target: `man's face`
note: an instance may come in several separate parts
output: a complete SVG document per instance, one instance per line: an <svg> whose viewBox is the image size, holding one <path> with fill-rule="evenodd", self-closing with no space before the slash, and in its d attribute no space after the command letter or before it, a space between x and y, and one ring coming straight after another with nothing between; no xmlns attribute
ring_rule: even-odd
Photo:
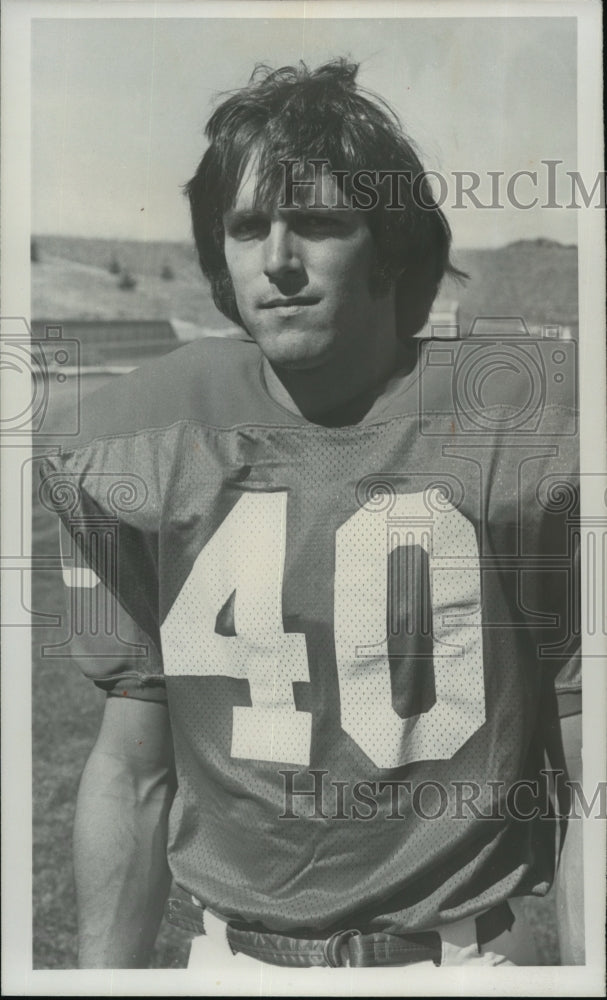
<svg viewBox="0 0 607 1000"><path fill-rule="evenodd" d="M371 276L376 260L375 244L363 213L344 208L312 207L314 203L331 207L343 198L330 174L319 175L316 191L307 187L307 202L296 208L254 208L255 172L251 166L245 174L234 204L224 217L225 240L224 249L240 315L247 330L272 365L292 369L313 369L328 363L346 352L358 352L365 358L371 341L381 335L378 327L385 324L385 309L380 309L378 297L371 290Z"/></svg>

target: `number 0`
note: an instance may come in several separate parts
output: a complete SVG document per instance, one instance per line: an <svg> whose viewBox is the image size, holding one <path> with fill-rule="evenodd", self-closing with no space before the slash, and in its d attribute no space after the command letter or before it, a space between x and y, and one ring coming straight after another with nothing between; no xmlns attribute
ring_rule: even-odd
<svg viewBox="0 0 607 1000"><path fill-rule="evenodd" d="M430 515L429 494L398 494L390 511L379 512L367 504L338 529L336 539L335 608L335 642L343 728L379 768L391 768L422 760L450 758L485 721L485 708L482 648L480 577L477 540L473 526L457 509L444 503ZM436 700L430 711L403 720L393 709L386 631L388 592L386 564L389 553L400 543L399 530L407 543L421 546L428 554L433 626L433 663Z"/></svg>

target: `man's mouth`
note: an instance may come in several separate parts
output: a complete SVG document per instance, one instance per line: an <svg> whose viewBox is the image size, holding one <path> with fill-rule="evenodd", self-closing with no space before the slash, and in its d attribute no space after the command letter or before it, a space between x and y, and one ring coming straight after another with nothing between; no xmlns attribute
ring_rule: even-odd
<svg viewBox="0 0 607 1000"><path fill-rule="evenodd" d="M259 308L264 309L270 309L291 308L315 305L321 300L317 297L311 296L294 296L292 297L279 297L273 298L264 302L260 303Z"/></svg>

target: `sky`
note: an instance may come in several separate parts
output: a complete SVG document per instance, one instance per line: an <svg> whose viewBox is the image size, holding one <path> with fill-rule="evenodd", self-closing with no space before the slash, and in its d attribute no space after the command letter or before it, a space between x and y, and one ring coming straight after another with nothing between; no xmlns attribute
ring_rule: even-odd
<svg viewBox="0 0 607 1000"><path fill-rule="evenodd" d="M561 208L541 208L547 197L547 159L564 161L557 168L557 202L570 202L570 183L564 171L576 169L576 23L574 18L429 18L363 19L265 18L243 19L195 18L70 18L35 20L32 25L32 232L115 238L188 240L191 230L182 185L192 176L205 147L204 126L220 92L244 86L255 64L262 61L274 67L305 60L311 67L343 54L360 63L359 83L381 95L394 107L421 152L425 167L444 176L448 186L444 208L459 247L497 246L518 239L542 236L568 243L577 242L577 212ZM537 189L528 178L521 178L515 191L521 202L540 196L537 208L474 209L464 196L464 207L456 208L455 171L474 171L482 177L477 193L483 203L491 203L489 171L504 171L499 202L507 201L504 181L518 170L538 170Z"/></svg>

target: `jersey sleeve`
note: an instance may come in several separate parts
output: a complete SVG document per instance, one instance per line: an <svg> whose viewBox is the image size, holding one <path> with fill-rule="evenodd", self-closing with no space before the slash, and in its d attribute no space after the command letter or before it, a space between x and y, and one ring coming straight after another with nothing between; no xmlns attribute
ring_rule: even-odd
<svg viewBox="0 0 607 1000"><path fill-rule="evenodd" d="M62 571L70 640L67 655L74 656L84 674L109 692L123 692L138 697L163 698L163 671L160 640L157 548L161 484L157 470L159 465L153 436L131 433L78 441L63 453L45 456L40 463L42 505L60 515Z"/></svg>
<svg viewBox="0 0 607 1000"><path fill-rule="evenodd" d="M157 646L108 589L94 570L85 564L82 551L76 547L65 525L59 521L59 535L69 654L85 676L110 695L165 702L166 695L161 654Z"/></svg>

